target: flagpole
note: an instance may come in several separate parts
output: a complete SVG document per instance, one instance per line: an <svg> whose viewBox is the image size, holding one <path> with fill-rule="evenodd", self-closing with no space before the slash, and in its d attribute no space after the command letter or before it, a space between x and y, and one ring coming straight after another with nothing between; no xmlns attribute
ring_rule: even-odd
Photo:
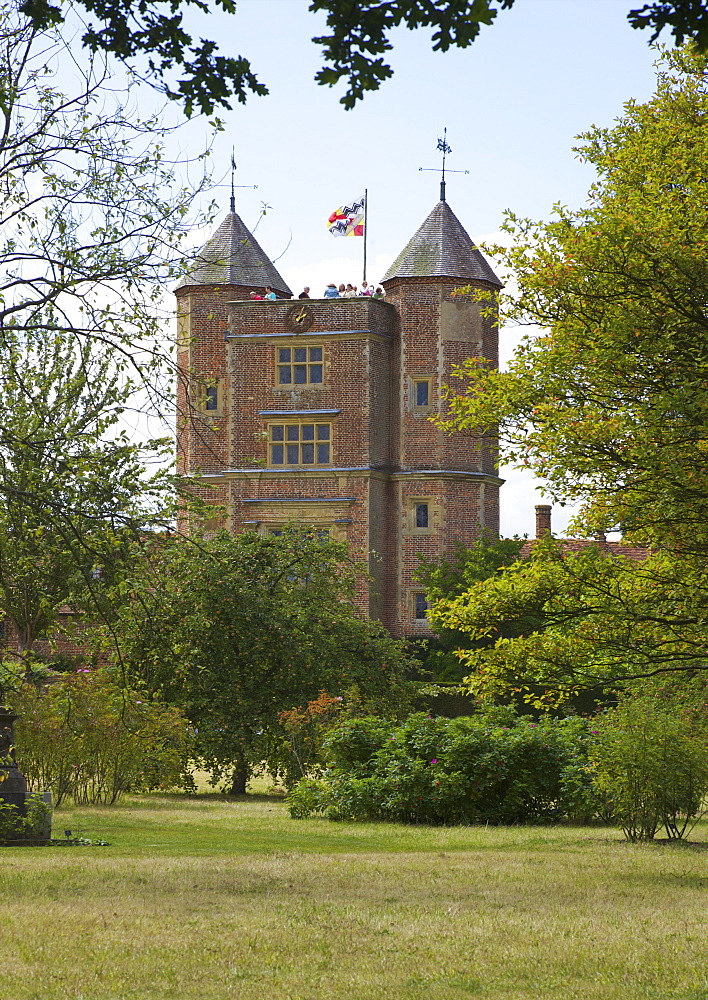
<svg viewBox="0 0 708 1000"><path fill-rule="evenodd" d="M363 281L366 281L367 246L368 224L368 189L365 189L364 206L364 234L363 257Z"/></svg>

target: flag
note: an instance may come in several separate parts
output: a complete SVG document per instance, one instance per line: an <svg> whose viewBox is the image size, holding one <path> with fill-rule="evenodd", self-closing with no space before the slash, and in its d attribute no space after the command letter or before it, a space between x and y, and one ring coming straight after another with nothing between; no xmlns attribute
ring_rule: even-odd
<svg viewBox="0 0 708 1000"><path fill-rule="evenodd" d="M346 236L352 234L359 236L364 236L365 200L364 196L338 209L329 217L328 226L330 233L336 236Z"/></svg>

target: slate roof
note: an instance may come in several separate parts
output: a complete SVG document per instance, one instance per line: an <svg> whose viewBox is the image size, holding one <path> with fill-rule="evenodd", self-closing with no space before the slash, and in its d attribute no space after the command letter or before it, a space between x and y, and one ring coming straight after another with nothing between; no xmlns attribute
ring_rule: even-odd
<svg viewBox="0 0 708 1000"><path fill-rule="evenodd" d="M466 281L481 280L502 287L501 283L484 257L474 244L464 228L445 201L440 201L432 211L391 266L382 280L387 281L397 278L430 277L447 277Z"/></svg>
<svg viewBox="0 0 708 1000"><path fill-rule="evenodd" d="M220 225L216 232L195 258L195 267L181 281L178 287L197 285L241 285L262 288L268 285L275 291L290 296L292 292L237 213L229 212Z"/></svg>

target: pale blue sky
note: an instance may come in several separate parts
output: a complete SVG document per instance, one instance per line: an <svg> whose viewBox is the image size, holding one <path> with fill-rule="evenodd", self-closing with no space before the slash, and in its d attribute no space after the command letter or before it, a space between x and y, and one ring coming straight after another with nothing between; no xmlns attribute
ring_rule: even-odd
<svg viewBox="0 0 708 1000"><path fill-rule="evenodd" d="M238 210L249 227L256 222L262 201L271 207L256 232L260 243L297 294L305 282L319 295L326 281L359 281L360 239L334 239L326 229L326 218L337 206L369 189L369 276L376 281L438 200L438 175L417 170L438 165L437 139L445 126L453 151L447 166L470 171L469 175L449 175L447 200L475 241L497 231L505 208L537 218L547 217L555 201L579 207L594 175L574 157L574 137L592 124L611 125L628 99L645 100L653 90L655 53L648 48L648 33L632 30L625 21L632 0L520 0L466 50L432 54L428 32L396 32L391 60L395 76L349 113L338 103L342 90L318 87L312 79L322 60L309 38L323 32L323 22L307 12L308 0L240 0L236 16L214 15L192 25L205 36L218 38L225 53L246 55L271 94L223 114L225 129L214 141L215 160L227 175L232 143L236 148L239 184L258 184L258 190L237 191ZM528 478L504 469L508 482L502 490L502 533L533 534L533 504L544 501ZM197 143L209 135L204 119L189 124L190 141ZM515 331L502 331L502 356L508 356L516 339ZM568 514L556 507L554 529L561 534ZM225 186L216 192L226 212L229 192Z"/></svg>

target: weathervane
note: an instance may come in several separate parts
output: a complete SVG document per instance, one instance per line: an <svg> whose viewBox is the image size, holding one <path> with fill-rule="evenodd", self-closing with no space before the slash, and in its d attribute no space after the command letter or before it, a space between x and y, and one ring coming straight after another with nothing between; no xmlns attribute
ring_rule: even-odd
<svg viewBox="0 0 708 1000"><path fill-rule="evenodd" d="M445 164L446 155L450 154L452 150L446 139L446 127L442 138L438 138L437 149L442 152L442 177L440 187L440 200L445 203L446 199ZM448 170L448 172L454 172L458 173L469 174L469 170ZM436 171L440 168L424 168L420 167L418 171Z"/></svg>
<svg viewBox="0 0 708 1000"><path fill-rule="evenodd" d="M233 215L235 212L235 188L241 188L258 189L258 185L235 185L235 174L237 167L235 160L235 147L232 147L231 166L231 186L230 211Z"/></svg>

